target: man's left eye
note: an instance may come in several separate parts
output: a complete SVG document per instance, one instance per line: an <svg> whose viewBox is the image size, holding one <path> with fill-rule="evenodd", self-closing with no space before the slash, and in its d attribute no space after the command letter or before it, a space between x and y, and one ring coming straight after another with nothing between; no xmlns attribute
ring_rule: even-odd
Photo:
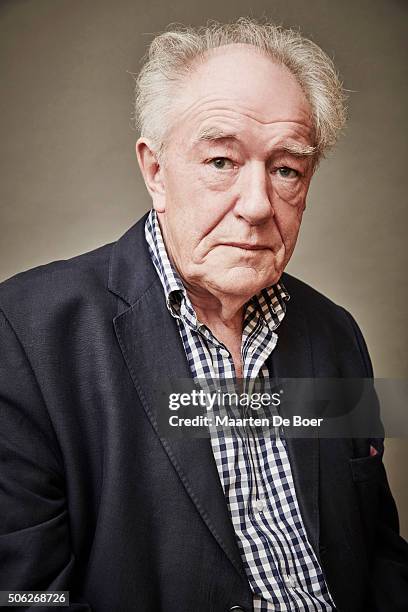
<svg viewBox="0 0 408 612"><path fill-rule="evenodd" d="M277 169L277 171L282 178L296 178L299 176L299 172L296 170L292 168L284 166Z"/></svg>

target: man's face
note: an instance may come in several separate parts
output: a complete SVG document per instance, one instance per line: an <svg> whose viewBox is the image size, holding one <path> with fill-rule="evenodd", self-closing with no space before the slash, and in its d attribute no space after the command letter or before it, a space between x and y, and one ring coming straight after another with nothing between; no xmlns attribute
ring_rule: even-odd
<svg viewBox="0 0 408 612"><path fill-rule="evenodd" d="M304 209L313 166L313 157L310 153L313 143L313 131L309 105L301 89L289 72L245 45L229 45L215 51L204 64L198 66L185 84L177 104L178 113L167 142L165 162L161 170L162 192L153 194L153 204L157 211L169 254L186 285L195 293L250 297L266 287L278 281L294 249Z"/></svg>

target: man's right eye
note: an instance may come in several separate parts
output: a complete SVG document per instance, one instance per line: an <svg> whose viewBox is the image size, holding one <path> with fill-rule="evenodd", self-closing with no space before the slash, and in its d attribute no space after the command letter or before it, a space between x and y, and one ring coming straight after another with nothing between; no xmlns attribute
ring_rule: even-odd
<svg viewBox="0 0 408 612"><path fill-rule="evenodd" d="M221 170L233 168L234 164L233 164L232 160L229 159L224 157L217 157L212 159L207 162L217 169Z"/></svg>

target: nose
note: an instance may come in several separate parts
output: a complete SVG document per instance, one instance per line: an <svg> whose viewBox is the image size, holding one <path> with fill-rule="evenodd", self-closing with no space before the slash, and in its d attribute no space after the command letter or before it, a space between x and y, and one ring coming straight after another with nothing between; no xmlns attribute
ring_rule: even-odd
<svg viewBox="0 0 408 612"><path fill-rule="evenodd" d="M234 211L236 215L244 219L251 225L260 225L269 219L274 213L272 202L272 192L270 188L270 180L267 170L262 162L251 162L242 173L240 178L239 191L238 197L235 204Z"/></svg>

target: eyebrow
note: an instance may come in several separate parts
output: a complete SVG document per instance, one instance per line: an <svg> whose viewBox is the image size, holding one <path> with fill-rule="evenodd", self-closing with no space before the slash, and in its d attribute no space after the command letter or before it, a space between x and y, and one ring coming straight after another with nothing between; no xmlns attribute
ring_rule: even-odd
<svg viewBox="0 0 408 612"><path fill-rule="evenodd" d="M289 142L285 142L278 145L277 149L291 154L297 157L311 157L317 153L317 147L310 145L303 145L299 143Z"/></svg>
<svg viewBox="0 0 408 612"><path fill-rule="evenodd" d="M211 127L201 129L193 144L198 144L202 142L215 142L227 140L232 140L240 143L240 140L236 133L227 132L221 128ZM317 146L305 145L298 143L287 141L277 144L276 152L282 151L298 157L313 157L317 152Z"/></svg>
<svg viewBox="0 0 408 612"><path fill-rule="evenodd" d="M210 141L229 140L239 140L235 133L228 133L223 130L219 128L213 127L209 127L207 128L203 128L195 139L195 143L199 143L204 141L206 142Z"/></svg>

